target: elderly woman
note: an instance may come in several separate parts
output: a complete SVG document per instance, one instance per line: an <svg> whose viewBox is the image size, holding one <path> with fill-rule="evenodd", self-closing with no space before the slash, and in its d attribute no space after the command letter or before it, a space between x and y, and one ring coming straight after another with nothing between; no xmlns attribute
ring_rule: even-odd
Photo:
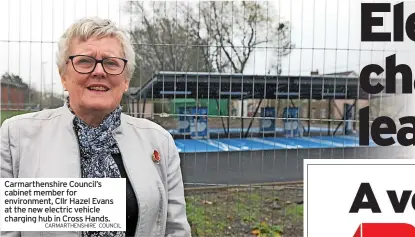
<svg viewBox="0 0 415 237"><path fill-rule="evenodd" d="M80 20L69 27L60 40L57 55L57 63L63 86L69 95L64 106L57 109L48 110L16 116L5 121L1 128L1 178L126 178L126 232L41 232L1 232L2 237L33 236L75 237L82 236L101 237L138 236L142 237L157 236L174 236L181 237L190 236L190 227L187 220L183 185L179 155L171 135L159 125L144 119L139 119L123 114L120 104L122 96L127 89L135 67L135 57L133 48L126 34L111 21L94 18Z"/></svg>

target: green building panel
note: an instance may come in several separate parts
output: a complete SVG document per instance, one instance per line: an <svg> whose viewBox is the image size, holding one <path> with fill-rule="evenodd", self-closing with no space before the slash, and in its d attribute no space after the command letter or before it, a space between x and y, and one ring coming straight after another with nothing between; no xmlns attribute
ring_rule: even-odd
<svg viewBox="0 0 415 237"><path fill-rule="evenodd" d="M223 116L228 116L228 101L227 99L223 99L216 101L216 99L199 99L199 104L198 106L203 107L208 107L209 115L215 116L219 116L219 112L218 103L219 101L220 109L220 115ZM177 114L177 108L184 107L188 108L197 106L196 100L192 98L184 99L179 98L181 99L175 99L171 100L170 107L170 113L175 114Z"/></svg>

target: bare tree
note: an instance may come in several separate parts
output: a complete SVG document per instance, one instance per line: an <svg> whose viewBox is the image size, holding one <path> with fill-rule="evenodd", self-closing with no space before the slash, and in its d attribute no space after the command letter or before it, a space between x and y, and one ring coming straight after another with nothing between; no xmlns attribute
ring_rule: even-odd
<svg viewBox="0 0 415 237"><path fill-rule="evenodd" d="M145 8L143 3L139 2L131 2L127 9L139 19L137 24L135 24L131 32L131 37L135 46L137 67L132 84L134 86L138 86L148 80L149 80L153 73L157 71L191 71L198 72L202 71L206 72L214 70L209 57L208 47L202 47L206 44L205 39L199 39L192 37L188 32L188 27L180 23L173 17L163 16L162 11L162 3L156 3L161 7L154 7L152 11ZM154 15L149 16L149 11Z"/></svg>
<svg viewBox="0 0 415 237"><path fill-rule="evenodd" d="M210 48L210 57L214 62L216 70L220 72L228 72L243 73L255 50L259 47L265 47L274 51L277 56L281 58L289 54L294 46L291 42L290 37L290 24L287 22L279 22L274 6L269 2L258 2L244 1L240 2L226 1L220 2L213 1L209 2L199 2L196 11L190 7L185 7L184 11L192 27L190 32L194 38L201 39L207 38Z"/></svg>
<svg viewBox="0 0 415 237"><path fill-rule="evenodd" d="M274 70L279 76L282 72L282 58L288 56L291 52L291 50L295 47L291 42L290 28L289 24L286 23L288 22L283 22L278 24L277 29L277 34L276 49L274 53L276 56L276 63L272 63L268 73L269 74Z"/></svg>
<svg viewBox="0 0 415 237"><path fill-rule="evenodd" d="M231 1L217 2L177 2L173 4L165 2L155 2L151 4L137 1L131 1L125 7L126 12L131 13L131 36L135 44L137 68L132 84L137 86L150 78L153 73L157 71L231 72L236 73L243 73L255 50L262 46L272 50L279 59L289 54L294 46L290 39L290 22L280 22L277 14L270 2L236 2ZM277 60L275 64L279 65Z"/></svg>

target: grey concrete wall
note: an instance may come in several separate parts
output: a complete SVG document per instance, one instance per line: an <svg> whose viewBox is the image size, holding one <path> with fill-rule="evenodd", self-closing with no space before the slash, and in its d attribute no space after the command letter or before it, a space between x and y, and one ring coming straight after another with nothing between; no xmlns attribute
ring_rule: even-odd
<svg viewBox="0 0 415 237"><path fill-rule="evenodd" d="M303 159L310 159L373 159L396 158L412 158L413 154L409 148L397 147L375 147L367 148L362 147L358 148L340 148L318 149L281 150L261 151L222 152L212 153L181 153L182 169L184 181L187 186L203 186L219 184L227 185L248 184L268 182L291 181L301 181L303 178Z"/></svg>

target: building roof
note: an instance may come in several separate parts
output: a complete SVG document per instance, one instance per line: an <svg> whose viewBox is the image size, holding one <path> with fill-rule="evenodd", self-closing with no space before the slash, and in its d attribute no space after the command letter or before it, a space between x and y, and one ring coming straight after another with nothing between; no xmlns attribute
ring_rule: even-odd
<svg viewBox="0 0 415 237"><path fill-rule="evenodd" d="M211 73L179 72L160 72L153 75L151 80L147 81L142 87L131 91L130 96L137 98L197 98L240 99L244 98L259 99L318 99L367 99L369 95L360 88L358 77L335 75L290 76L278 75L249 75L245 74ZM371 79L374 80L382 80L380 79Z"/></svg>
<svg viewBox="0 0 415 237"><path fill-rule="evenodd" d="M9 80L2 79L1 81L0 79L1 86L5 86L19 88L25 88L25 86L11 81Z"/></svg>
<svg viewBox="0 0 415 237"><path fill-rule="evenodd" d="M323 74L323 75L332 76L347 76L356 77L359 75L354 71L346 71L342 72L338 72L332 73Z"/></svg>

